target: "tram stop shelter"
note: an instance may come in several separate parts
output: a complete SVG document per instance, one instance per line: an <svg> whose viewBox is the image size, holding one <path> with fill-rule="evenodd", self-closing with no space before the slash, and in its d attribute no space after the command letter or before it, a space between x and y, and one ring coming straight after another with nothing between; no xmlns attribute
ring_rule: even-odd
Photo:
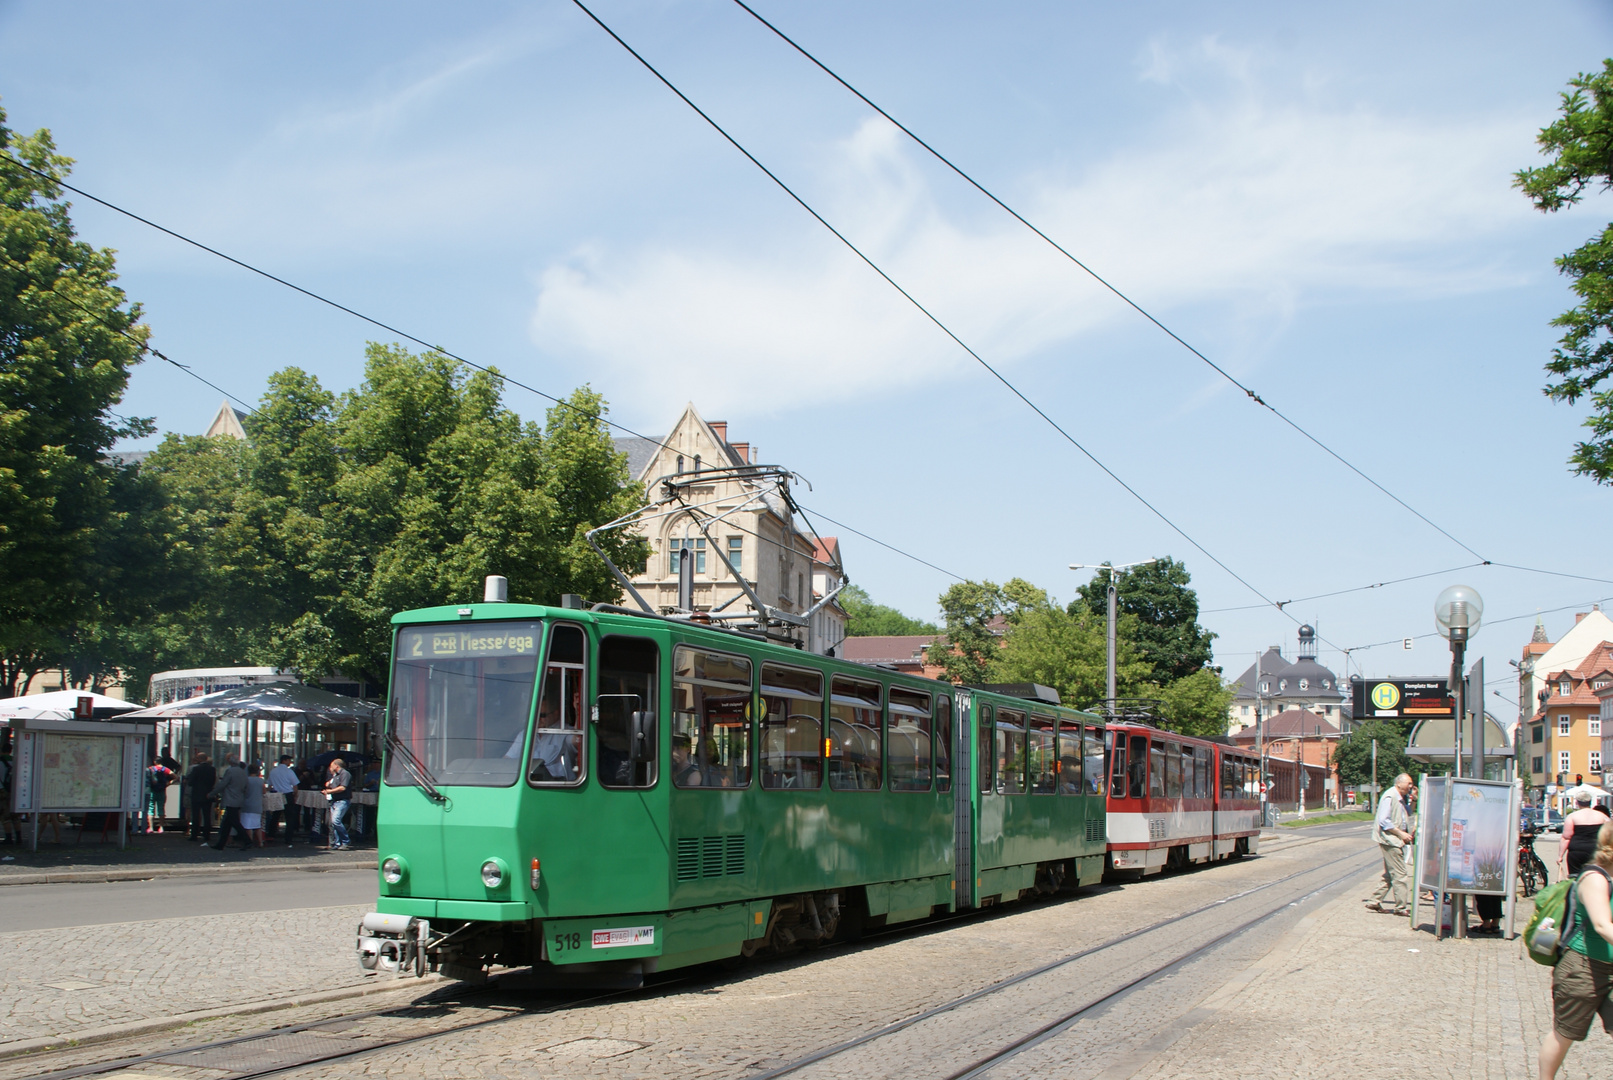
<svg viewBox="0 0 1613 1080"><path fill-rule="evenodd" d="M355 752L373 757L372 741L384 709L379 705L299 683L272 683L240 686L127 714L127 719L153 721L158 725L157 741L189 756L205 750L217 761L235 752L245 761L273 762L284 753L301 762L330 751Z"/></svg>
<svg viewBox="0 0 1613 1080"><path fill-rule="evenodd" d="M1457 755L1455 719L1449 715L1427 717L1418 722L1409 736L1406 753L1411 759L1429 763L1453 764ZM1484 764L1487 777L1493 765L1497 770L1497 779L1509 779L1516 751L1503 726L1490 714L1484 713ZM1463 760L1462 771L1467 773L1472 759L1474 727L1471 714L1463 719L1461 750Z"/></svg>

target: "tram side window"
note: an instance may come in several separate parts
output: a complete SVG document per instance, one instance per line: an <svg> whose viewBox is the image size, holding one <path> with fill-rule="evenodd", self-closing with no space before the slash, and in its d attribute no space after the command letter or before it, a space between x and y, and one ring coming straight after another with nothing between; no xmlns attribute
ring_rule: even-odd
<svg viewBox="0 0 1613 1080"><path fill-rule="evenodd" d="M881 687L879 683L835 677L831 683L828 765L830 787L835 790L878 790L881 786L881 743L880 720Z"/></svg>
<svg viewBox="0 0 1613 1080"><path fill-rule="evenodd" d="M936 780L936 791L941 792L951 791L952 753L953 737L952 700L943 694L936 699L934 725L934 769Z"/></svg>
<svg viewBox="0 0 1613 1080"><path fill-rule="evenodd" d="M1142 798L1149 784L1149 741L1146 736L1130 736L1129 763L1129 785L1131 798ZM1156 778L1161 774L1156 770L1152 773Z"/></svg>
<svg viewBox="0 0 1613 1080"><path fill-rule="evenodd" d="M886 740L890 788L897 791L928 791L931 785L932 724L930 695L892 686L889 691Z"/></svg>
<svg viewBox="0 0 1613 1080"><path fill-rule="evenodd" d="M1029 718L1029 728L1027 744L1028 772L1028 787L1032 793L1055 794L1057 779L1057 765L1055 731L1057 722L1054 718L1032 714Z"/></svg>
<svg viewBox="0 0 1613 1080"><path fill-rule="evenodd" d="M1083 750L1084 760L1083 778L1084 784L1083 789L1086 794L1103 795L1104 760L1103 756L1104 742L1103 734L1100 729L1094 726L1087 726L1085 730Z"/></svg>
<svg viewBox="0 0 1613 1080"><path fill-rule="evenodd" d="M1237 787L1236 780L1236 765L1234 759L1229 756L1223 756L1221 762L1221 798L1224 800L1233 798Z"/></svg>
<svg viewBox="0 0 1613 1080"><path fill-rule="evenodd" d="M1181 798L1183 789L1183 765L1181 749L1177 744L1167 744L1165 751L1166 760L1165 783L1165 796L1170 799Z"/></svg>
<svg viewBox="0 0 1613 1080"><path fill-rule="evenodd" d="M761 784L764 789L806 790L820 788L823 769L822 713L823 709L823 676L816 672L765 664L762 668L760 753L761 757Z"/></svg>
<svg viewBox="0 0 1613 1080"><path fill-rule="evenodd" d="M600 644L596 727L599 778L602 786L613 788L653 788L657 777L658 739L656 726L659 722L657 700L659 649L653 640L635 637L614 635L605 637ZM653 722L645 733L647 759L633 763L629 749L633 735L632 714L636 711L646 712Z"/></svg>
<svg viewBox="0 0 1613 1080"><path fill-rule="evenodd" d="M1117 735L1114 731L1105 731L1105 742L1108 749L1111 766L1110 781L1110 797L1123 798L1127 797L1127 765L1126 742L1124 734Z"/></svg>
<svg viewBox="0 0 1613 1080"><path fill-rule="evenodd" d="M1194 760L1195 784L1194 797L1198 799L1208 799L1213 797L1210 769L1209 750L1204 747L1193 747Z"/></svg>
<svg viewBox="0 0 1613 1080"><path fill-rule="evenodd" d="M978 785L980 793L991 793L994 789L993 767L994 759L994 717L993 706L983 703L979 708L977 754L977 765Z"/></svg>
<svg viewBox="0 0 1613 1080"><path fill-rule="evenodd" d="M1149 793L1150 797L1164 797L1166 793L1166 749L1163 743L1155 741L1150 744Z"/></svg>
<svg viewBox="0 0 1613 1080"><path fill-rule="evenodd" d="M573 784L581 781L583 774L583 751L582 720L585 693L584 634L579 626L564 624L552 628L538 708L538 718L527 770L528 781L534 784Z"/></svg>
<svg viewBox="0 0 1613 1080"><path fill-rule="evenodd" d="M1057 738L1058 743L1057 784L1059 794L1079 794L1083 793L1082 778L1082 728L1079 723L1065 720L1060 723Z"/></svg>
<svg viewBox="0 0 1613 1080"><path fill-rule="evenodd" d="M997 766L996 770L997 792L1002 794L1023 793L1025 789L1025 714L999 708L997 715L996 738Z"/></svg>
<svg viewBox="0 0 1613 1080"><path fill-rule="evenodd" d="M681 646L674 651L672 755L671 766L674 784L681 788L706 787L736 788L750 785L750 742L751 662L746 658Z"/></svg>

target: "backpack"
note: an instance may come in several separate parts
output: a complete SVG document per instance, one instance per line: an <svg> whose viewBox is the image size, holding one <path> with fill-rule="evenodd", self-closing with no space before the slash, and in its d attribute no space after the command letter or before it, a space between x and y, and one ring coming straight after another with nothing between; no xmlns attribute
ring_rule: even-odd
<svg viewBox="0 0 1613 1080"><path fill-rule="evenodd" d="M1539 892L1535 898L1535 910L1522 935L1526 953L1533 961L1546 966L1555 966L1561 958L1562 944L1572 932L1574 920L1577 916L1577 896L1575 890L1579 877L1558 881ZM1608 878L1612 886L1613 880L1603 869L1588 864L1580 873L1594 871Z"/></svg>

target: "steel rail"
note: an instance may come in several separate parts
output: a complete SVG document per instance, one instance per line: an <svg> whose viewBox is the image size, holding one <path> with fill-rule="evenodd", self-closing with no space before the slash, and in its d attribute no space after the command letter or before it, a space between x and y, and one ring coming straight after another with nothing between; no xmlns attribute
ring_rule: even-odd
<svg viewBox="0 0 1613 1080"><path fill-rule="evenodd" d="M816 1063L879 1040L997 993L1003 990L1049 973L1075 962L1177 924L1183 919L1194 917L1230 903L1340 863L1364 858L1360 852L1308 868L1216 900L1189 911L1175 914L1138 929L1134 929L1059 959L1016 974L985 987L849 1040L826 1047L776 1068L754 1074L751 1080L767 1080L792 1074ZM1323 888L1359 874L1364 867L1358 867ZM1264 915L1262 920L1290 905L1290 900ZM1195 950L1211 947L1223 939L1218 938L1208 944L1197 946ZM1192 956L1191 952L1171 963L1180 963Z"/></svg>

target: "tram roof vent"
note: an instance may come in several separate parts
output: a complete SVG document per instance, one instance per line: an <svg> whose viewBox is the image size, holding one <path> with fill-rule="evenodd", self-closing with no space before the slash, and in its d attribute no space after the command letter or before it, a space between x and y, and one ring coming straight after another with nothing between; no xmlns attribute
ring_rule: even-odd
<svg viewBox="0 0 1613 1080"><path fill-rule="evenodd" d="M506 577L497 575L490 575L485 578L484 597L484 603L505 603L508 599L508 582Z"/></svg>
<svg viewBox="0 0 1613 1080"><path fill-rule="evenodd" d="M562 595L561 600L561 608L580 610L584 608L585 604L581 595L572 593L567 593Z"/></svg>

